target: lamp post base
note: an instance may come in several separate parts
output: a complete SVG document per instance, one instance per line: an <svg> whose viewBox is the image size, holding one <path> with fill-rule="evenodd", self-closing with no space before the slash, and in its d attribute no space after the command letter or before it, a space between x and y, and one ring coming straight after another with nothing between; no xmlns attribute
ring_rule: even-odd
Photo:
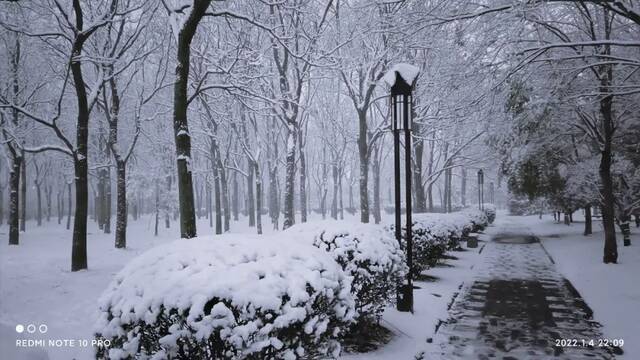
<svg viewBox="0 0 640 360"><path fill-rule="evenodd" d="M397 297L397 310L403 312L413 312L413 284L403 284L398 288Z"/></svg>

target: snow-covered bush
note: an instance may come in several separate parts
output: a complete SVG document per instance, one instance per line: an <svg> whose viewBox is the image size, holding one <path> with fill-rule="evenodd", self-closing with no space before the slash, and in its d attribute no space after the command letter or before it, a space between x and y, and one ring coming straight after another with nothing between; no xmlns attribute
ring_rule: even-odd
<svg viewBox="0 0 640 360"><path fill-rule="evenodd" d="M496 216L496 208L494 204L489 203L485 203L484 205L483 203L483 210L485 214L487 217L488 224L492 224L495 220Z"/></svg>
<svg viewBox="0 0 640 360"><path fill-rule="evenodd" d="M423 222L414 220L412 227L412 251L413 277L418 276L421 272L430 268L436 265L446 252L447 248L448 238L435 236L431 231L432 229ZM405 228L403 228L403 248L406 249L406 241Z"/></svg>
<svg viewBox="0 0 640 360"><path fill-rule="evenodd" d="M460 213L465 214L473 225L472 232L478 232L483 230L487 227L489 223L488 218L484 211L474 208L464 208Z"/></svg>
<svg viewBox="0 0 640 360"><path fill-rule="evenodd" d="M339 221L320 221L296 225L286 230L281 235L289 238L293 241L309 241L315 246L329 253L348 275L352 277L351 289L355 302L359 322L370 322L378 320L386 306L395 298L397 286L405 275L407 271L404 254L394 236L380 225L354 223Z"/></svg>
<svg viewBox="0 0 640 360"><path fill-rule="evenodd" d="M96 338L111 340L111 347L97 350L97 359L239 359L246 358L267 359L291 359L321 355L336 357L341 349L338 340L342 331L352 324L355 314L355 306L351 292L351 280L329 254L312 246L281 241L272 237L225 235L220 237L179 240L150 250L130 262L115 278L100 298L99 303L101 313L96 328Z"/></svg>
<svg viewBox="0 0 640 360"><path fill-rule="evenodd" d="M421 213L413 215L412 235L413 245L413 275L417 276L423 271L435 266L448 250L455 250L460 248L460 241L466 238L469 233L484 229L488 223L487 217L483 211L468 208L458 212L444 214L436 213ZM406 228L402 227L403 247L405 249ZM394 225L389 225L389 231L394 234Z"/></svg>

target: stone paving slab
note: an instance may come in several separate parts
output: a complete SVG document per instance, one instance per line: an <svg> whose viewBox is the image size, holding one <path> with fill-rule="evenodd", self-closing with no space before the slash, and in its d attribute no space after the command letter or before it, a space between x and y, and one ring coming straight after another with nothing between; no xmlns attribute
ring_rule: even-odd
<svg viewBox="0 0 640 360"><path fill-rule="evenodd" d="M567 280L562 277L540 243L525 231L518 229L507 229L488 242L484 250L484 261L473 270L477 272L474 282L464 287L451 308L447 322L441 326L435 338L436 351L425 355L424 359L500 359L504 360L541 359L614 359L612 349L587 345L591 339L596 343L603 337L599 330L600 325L591 319L592 312ZM558 341L571 346L555 346Z"/></svg>

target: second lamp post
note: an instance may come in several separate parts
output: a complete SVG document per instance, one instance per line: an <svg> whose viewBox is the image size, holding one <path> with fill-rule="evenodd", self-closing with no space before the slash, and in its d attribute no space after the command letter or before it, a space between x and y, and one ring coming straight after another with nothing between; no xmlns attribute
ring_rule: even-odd
<svg viewBox="0 0 640 360"><path fill-rule="evenodd" d="M483 210L484 208L484 173L482 169L480 169L477 174L478 176L478 205L480 210Z"/></svg>

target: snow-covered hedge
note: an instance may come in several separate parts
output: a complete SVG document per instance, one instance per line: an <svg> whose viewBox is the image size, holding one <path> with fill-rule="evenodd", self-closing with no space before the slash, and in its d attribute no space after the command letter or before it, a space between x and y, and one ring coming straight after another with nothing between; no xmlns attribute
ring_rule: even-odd
<svg viewBox="0 0 640 360"><path fill-rule="evenodd" d="M291 359L322 355L336 357L340 349L338 342L341 332L352 324L355 316L355 306L351 292L351 280L328 253L309 245L282 241L272 237L226 235L213 238L182 239L150 250L133 260L117 275L99 300L101 314L96 327L96 338L112 340L109 349L98 349L97 359L239 359L243 358L270 359Z"/></svg>
<svg viewBox="0 0 640 360"><path fill-rule="evenodd" d="M488 223L491 224L495 221L496 215L496 206L493 204L489 203L485 203L484 205L483 203L483 210L488 219Z"/></svg>
<svg viewBox="0 0 640 360"><path fill-rule="evenodd" d="M339 221L321 221L296 225L286 230L282 235L294 241L310 242L315 246L329 253L348 275L352 277L351 290L354 297L359 322L369 322L378 320L387 304L395 300L396 288L406 273L405 256L394 236L381 226L372 224L364 224Z"/></svg>
<svg viewBox="0 0 640 360"><path fill-rule="evenodd" d="M483 230L487 227L489 223L487 214L483 211L475 208L466 208L459 212L464 214L468 217L472 224L472 232L478 232Z"/></svg>
<svg viewBox="0 0 640 360"><path fill-rule="evenodd" d="M445 214L435 213L421 213L413 215L412 235L413 245L413 264L414 268L413 275L417 276L423 271L435 266L448 250L454 250L460 248L460 241L466 238L469 233L482 230L488 225L488 219L484 212L477 209L467 208L459 212ZM394 230L394 225L390 225L389 230L392 234ZM406 236L405 233L406 229L403 226L403 240Z"/></svg>

